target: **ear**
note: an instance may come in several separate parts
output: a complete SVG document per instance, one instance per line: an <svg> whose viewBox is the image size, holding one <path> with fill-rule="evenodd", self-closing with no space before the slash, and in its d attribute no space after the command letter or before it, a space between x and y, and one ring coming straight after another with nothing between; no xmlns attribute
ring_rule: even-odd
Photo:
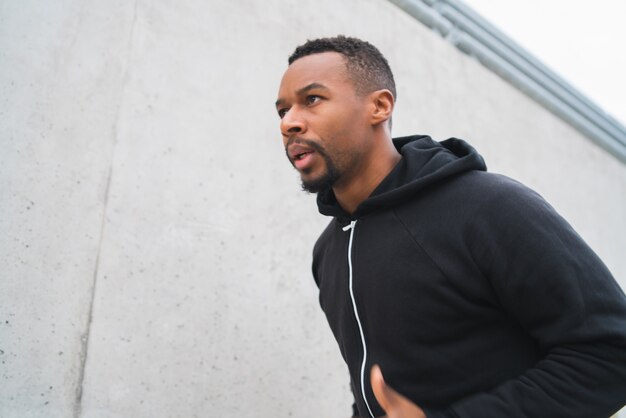
<svg viewBox="0 0 626 418"><path fill-rule="evenodd" d="M393 112L395 100L392 93L386 89L383 89L372 92L370 95L371 110L370 119L372 125L379 125L390 119Z"/></svg>

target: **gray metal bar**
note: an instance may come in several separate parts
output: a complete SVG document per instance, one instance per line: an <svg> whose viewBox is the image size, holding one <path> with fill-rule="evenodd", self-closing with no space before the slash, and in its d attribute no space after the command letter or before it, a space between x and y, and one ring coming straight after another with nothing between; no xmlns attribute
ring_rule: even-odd
<svg viewBox="0 0 626 418"><path fill-rule="evenodd" d="M554 113L569 123L621 161L626 164L626 128L568 83L462 2L458 0L388 0L439 33L462 51L476 58L487 67L514 85Z"/></svg>

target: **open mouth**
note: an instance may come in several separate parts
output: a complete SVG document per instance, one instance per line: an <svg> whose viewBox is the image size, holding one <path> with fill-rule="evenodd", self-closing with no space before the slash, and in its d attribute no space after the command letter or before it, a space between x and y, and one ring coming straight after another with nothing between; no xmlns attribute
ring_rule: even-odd
<svg viewBox="0 0 626 418"><path fill-rule="evenodd" d="M308 155L312 153L312 151L306 151L308 152L304 152L296 154L295 155L293 159L297 161L298 160L300 160L304 158Z"/></svg>
<svg viewBox="0 0 626 418"><path fill-rule="evenodd" d="M314 145L310 145L306 143L292 143L288 144L287 155L289 159L295 168L302 173L307 172L313 168L314 164L316 164L318 151Z"/></svg>
<svg viewBox="0 0 626 418"><path fill-rule="evenodd" d="M314 152L312 148L298 144L296 144L291 146L288 153L292 161L298 161L303 159Z"/></svg>
<svg viewBox="0 0 626 418"><path fill-rule="evenodd" d="M314 161L314 155L316 153L312 150L299 150L293 154L292 160L294 167L300 171L305 171L310 169Z"/></svg>

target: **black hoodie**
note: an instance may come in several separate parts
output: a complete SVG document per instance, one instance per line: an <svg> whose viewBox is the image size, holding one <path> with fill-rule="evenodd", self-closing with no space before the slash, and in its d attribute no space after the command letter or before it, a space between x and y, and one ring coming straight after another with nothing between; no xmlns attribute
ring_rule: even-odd
<svg viewBox="0 0 626 418"><path fill-rule="evenodd" d="M502 418L507 417L607 417L626 403L626 297L605 266L569 225L535 192L504 176L487 173L483 160L469 144L455 138L439 143L424 135L393 140L403 159L351 216L343 211L331 190L318 194L319 212L334 217L314 247L313 274L320 291L320 302L349 369L356 406L360 417L384 415L370 388L369 373L373 364L380 364L387 384L423 408L429 418L446 417Z"/></svg>

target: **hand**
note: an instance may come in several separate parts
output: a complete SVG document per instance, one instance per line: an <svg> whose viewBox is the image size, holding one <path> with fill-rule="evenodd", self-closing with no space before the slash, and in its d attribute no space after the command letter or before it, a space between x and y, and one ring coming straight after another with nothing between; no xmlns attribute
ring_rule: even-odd
<svg viewBox="0 0 626 418"><path fill-rule="evenodd" d="M381 369L378 365L374 365L371 370L370 376L372 389L377 400L386 413L388 418L427 418L421 408L386 384L383 377Z"/></svg>

